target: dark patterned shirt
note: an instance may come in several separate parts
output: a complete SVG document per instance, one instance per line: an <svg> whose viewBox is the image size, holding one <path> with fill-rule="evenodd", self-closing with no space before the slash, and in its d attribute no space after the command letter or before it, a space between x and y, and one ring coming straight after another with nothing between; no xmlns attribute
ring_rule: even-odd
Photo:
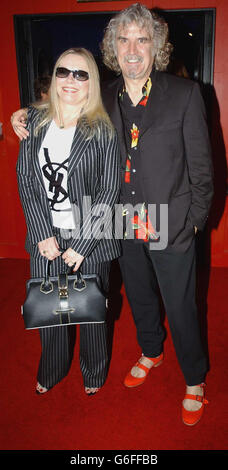
<svg viewBox="0 0 228 470"><path fill-rule="evenodd" d="M130 220L130 222L135 234L135 239L145 241L158 238L148 216L146 205L144 201L142 188L141 187L141 181L139 176L141 171L140 166L141 165L139 148L138 144L144 111L147 103L152 85L151 77L150 76L142 89L142 97L138 104L134 106L125 88L119 93L119 100L123 121L127 151L125 171L121 199L123 204L131 204L133 207L139 204L139 209ZM128 225L127 223L125 237L127 238ZM127 215L126 210L123 215Z"/></svg>

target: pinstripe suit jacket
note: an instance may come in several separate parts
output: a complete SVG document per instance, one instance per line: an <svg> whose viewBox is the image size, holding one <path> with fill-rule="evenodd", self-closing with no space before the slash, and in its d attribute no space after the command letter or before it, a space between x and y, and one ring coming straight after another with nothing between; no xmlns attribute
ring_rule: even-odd
<svg viewBox="0 0 228 470"><path fill-rule="evenodd" d="M87 140L84 133L77 126L74 135L69 158L68 169L68 194L76 222L77 232L70 245L74 250L86 257L90 257L91 261L99 263L113 259L120 255L120 244L111 233L105 218L110 221L110 211L106 215L101 205L105 204L113 211L115 205L118 201L120 186L120 158L116 134L110 139L105 125L100 123L100 138L95 137ZM27 225L26 249L32 255L38 242L53 236L53 230L52 217L40 167L38 157L39 150L48 128L49 124L43 127L35 137L34 130L39 117L39 112L30 106L28 113L28 123L29 137L21 142L20 150L17 165L17 170L19 193ZM97 238L103 223L103 238Z"/></svg>

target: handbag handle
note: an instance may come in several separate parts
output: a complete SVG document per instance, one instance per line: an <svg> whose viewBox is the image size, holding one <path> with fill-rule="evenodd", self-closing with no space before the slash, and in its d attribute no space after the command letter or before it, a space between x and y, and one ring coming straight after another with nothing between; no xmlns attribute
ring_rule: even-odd
<svg viewBox="0 0 228 470"><path fill-rule="evenodd" d="M51 261L47 259L45 271L45 276L40 288L43 293L49 293L53 291L53 285L49 278L50 278L50 267ZM82 273L78 270L75 274L74 289L79 291L83 290L86 286L86 282L83 278ZM67 272L63 274L60 274L59 277L61 276L61 277L65 276L66 280L66 284L67 282L67 276L71 273L73 266L72 267L68 267Z"/></svg>

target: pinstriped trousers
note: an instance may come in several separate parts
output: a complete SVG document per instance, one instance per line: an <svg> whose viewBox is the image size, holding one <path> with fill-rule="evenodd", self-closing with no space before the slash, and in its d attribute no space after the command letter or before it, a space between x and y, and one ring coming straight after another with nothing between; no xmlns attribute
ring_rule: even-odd
<svg viewBox="0 0 228 470"><path fill-rule="evenodd" d="M38 382L43 386L47 388L52 387L62 380L68 373L72 362L75 331L75 325L49 328L43 328L39 330L42 350L39 365L37 377ZM90 324L80 325L80 366L85 387L100 387L104 384L107 374L108 359L107 346L107 327L105 322L101 324ZM97 263L85 258L81 266L81 272L85 274L95 273L100 276L104 291L108 292L109 283L110 261L101 263ZM34 256L31 256L30 261L31 277L43 277L47 260L39 254L37 246L34 250ZM66 272L67 267L61 256L51 262L50 271L50 276L55 276L62 272ZM70 245L70 240L62 239L58 234L58 230L56 230L56 237L61 248L65 251Z"/></svg>

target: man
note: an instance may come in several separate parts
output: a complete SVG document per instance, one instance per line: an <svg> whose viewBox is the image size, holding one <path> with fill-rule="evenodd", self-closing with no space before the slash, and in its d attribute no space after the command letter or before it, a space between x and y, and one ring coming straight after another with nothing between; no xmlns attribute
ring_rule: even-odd
<svg viewBox="0 0 228 470"><path fill-rule="evenodd" d="M109 68L121 74L118 79L103 88L104 103L118 134L122 158L122 181L121 202L124 207L124 238L122 242L123 255L120 262L125 287L137 330L137 338L143 354L126 376L124 383L128 388L143 384L149 371L163 362L164 331L161 325L157 288L158 284L165 307L178 360L186 382L186 393L182 406L182 418L185 424L194 426L201 418L206 401L204 397L204 383L207 370L207 360L202 347L195 300L195 233L203 228L207 218L213 192L210 146L205 117L205 111L198 85L191 81L163 73L168 64L171 47L167 40L168 30L166 23L138 2L119 13L110 21L105 33L102 47L104 62ZM167 217L160 216L160 232L158 232L150 206L160 209L167 207ZM13 121L15 130L20 137L26 134L15 117ZM132 214L128 207L138 208ZM129 234L132 230L134 234L134 240Z"/></svg>
<svg viewBox="0 0 228 470"><path fill-rule="evenodd" d="M191 81L168 75L158 70L164 70L167 65L171 48L167 40L168 34L167 25L140 4L134 4L110 21L103 40L103 54L106 65L122 75L113 83L105 87L103 97L106 108L118 132L121 149L123 172L121 202L138 208L138 215L126 220L126 232L129 233L129 221L135 230L135 241L127 238L122 243L123 253L121 267L127 295L133 314L137 330L137 338L143 354L124 380L127 387L139 386L144 381L149 370L162 362L164 333L160 321L159 302L156 290L158 283L165 307L177 356L187 384L186 394L182 409L182 416L185 423L191 425L196 423L201 417L205 403L203 389L207 368L207 362L201 344L195 301L195 232L202 229L206 221L213 191L210 147L205 119L205 111L198 85ZM168 247L158 250L156 244L156 233L149 217L148 204L168 204Z"/></svg>

